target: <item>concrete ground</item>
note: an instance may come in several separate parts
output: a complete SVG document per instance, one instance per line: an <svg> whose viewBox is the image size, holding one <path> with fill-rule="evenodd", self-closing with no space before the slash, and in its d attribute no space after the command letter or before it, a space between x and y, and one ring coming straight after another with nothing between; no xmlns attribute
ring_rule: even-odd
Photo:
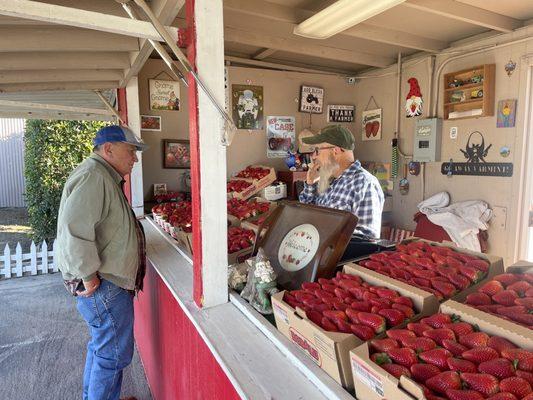
<svg viewBox="0 0 533 400"><path fill-rule="evenodd" d="M57 274L17 278L0 281L0 400L71 400L82 399L82 379L88 333L85 323L77 312L75 299L68 294L62 285L61 274ZM132 363L125 371L121 397L136 396L138 400L152 400L137 350Z"/></svg>
<svg viewBox="0 0 533 400"><path fill-rule="evenodd" d="M9 244L13 254L17 243L20 242L23 252L28 252L30 247L31 241L28 235L31 233L31 229L28 223L28 214L26 208L5 208L3 206L0 210L0 252L3 252L6 244Z"/></svg>

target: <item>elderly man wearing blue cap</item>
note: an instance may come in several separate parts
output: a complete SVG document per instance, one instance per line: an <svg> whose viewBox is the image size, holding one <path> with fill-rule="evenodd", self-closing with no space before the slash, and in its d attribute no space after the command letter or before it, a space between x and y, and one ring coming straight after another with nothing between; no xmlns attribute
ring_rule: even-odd
<svg viewBox="0 0 533 400"><path fill-rule="evenodd" d="M102 399L117 400L120 395L123 369L131 362L134 347L133 330L133 298L135 293L141 289L145 271L145 242L144 233L131 208L122 190L125 176L131 173L134 163L138 161L136 152L148 148L129 128L114 125L105 127L98 131L94 140L94 152L72 172L65 183L59 208L56 249L58 266L62 273L65 285L71 294L77 297L77 308L89 327L91 339L88 344L83 381L83 399L98 400Z"/></svg>

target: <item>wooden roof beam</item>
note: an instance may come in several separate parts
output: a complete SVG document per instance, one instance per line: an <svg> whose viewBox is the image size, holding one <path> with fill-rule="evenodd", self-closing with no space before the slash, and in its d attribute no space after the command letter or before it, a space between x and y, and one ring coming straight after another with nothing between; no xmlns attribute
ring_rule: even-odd
<svg viewBox="0 0 533 400"><path fill-rule="evenodd" d="M270 56L276 52L277 51L279 51L276 49L267 48L258 52L252 56L253 59L258 60L262 60Z"/></svg>
<svg viewBox="0 0 533 400"><path fill-rule="evenodd" d="M2 53L0 56L0 71L44 70L85 69L124 69L129 67L129 56L127 52L119 52L115 53L107 52L13 52L11 53Z"/></svg>
<svg viewBox="0 0 533 400"><path fill-rule="evenodd" d="M61 82L39 82L27 83L5 84L0 84L0 93L22 92L35 91L60 90L96 90L117 89L119 81L115 81L83 81Z"/></svg>
<svg viewBox="0 0 533 400"><path fill-rule="evenodd" d="M115 115L107 109L99 109L83 107L68 106L66 105L49 104L30 102L19 101L5 100L0 98L0 107L2 107L4 111L8 111L4 108L27 109L44 110L48 110L70 112L85 114L110 115Z"/></svg>
<svg viewBox="0 0 533 400"><path fill-rule="evenodd" d="M123 76L123 70L99 70L85 69L83 70L51 70L29 71L0 71L0 85L5 84L37 83L56 82L73 82L80 81L84 82L91 81L119 81Z"/></svg>

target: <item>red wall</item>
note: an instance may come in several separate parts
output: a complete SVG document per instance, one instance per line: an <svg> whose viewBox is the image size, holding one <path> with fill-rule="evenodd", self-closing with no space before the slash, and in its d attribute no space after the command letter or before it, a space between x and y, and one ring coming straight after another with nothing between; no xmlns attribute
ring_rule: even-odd
<svg viewBox="0 0 533 400"><path fill-rule="evenodd" d="M209 349L164 283L149 263L144 283L144 289L135 302L135 338L154 400L191 400L195 399L202 400L240 399L233 386L213 356Z"/></svg>

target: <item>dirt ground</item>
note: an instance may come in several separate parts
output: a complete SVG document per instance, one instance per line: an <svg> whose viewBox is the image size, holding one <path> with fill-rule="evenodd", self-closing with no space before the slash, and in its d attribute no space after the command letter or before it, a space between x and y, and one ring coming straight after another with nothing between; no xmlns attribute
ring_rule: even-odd
<svg viewBox="0 0 533 400"><path fill-rule="evenodd" d="M0 208L0 251L2 254L7 243L14 252L17 242L20 242L23 252L29 251L31 240L28 235L31 233L31 229L28 223L28 214L26 208Z"/></svg>

